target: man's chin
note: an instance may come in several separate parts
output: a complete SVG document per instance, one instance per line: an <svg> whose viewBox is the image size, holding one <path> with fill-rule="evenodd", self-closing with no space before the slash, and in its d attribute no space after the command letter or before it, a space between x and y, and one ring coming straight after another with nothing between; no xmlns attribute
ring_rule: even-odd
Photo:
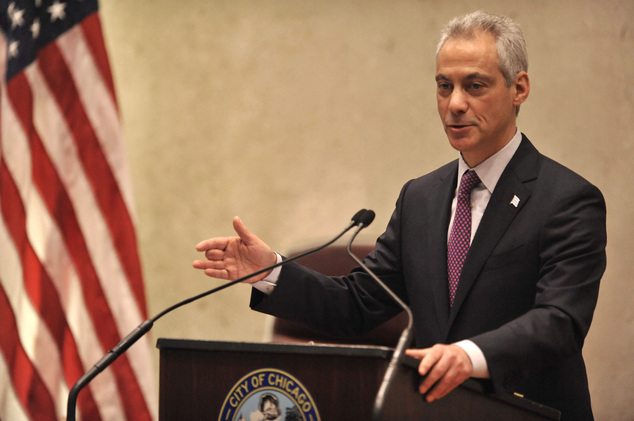
<svg viewBox="0 0 634 421"><path fill-rule="evenodd" d="M474 143L472 138L468 136L461 136L459 137L448 135L448 139L451 146L457 151L462 152L468 151L472 147Z"/></svg>

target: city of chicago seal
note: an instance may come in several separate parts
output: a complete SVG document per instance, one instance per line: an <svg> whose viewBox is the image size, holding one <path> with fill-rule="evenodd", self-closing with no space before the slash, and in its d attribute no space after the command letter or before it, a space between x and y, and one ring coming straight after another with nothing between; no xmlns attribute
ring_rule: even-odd
<svg viewBox="0 0 634 421"><path fill-rule="evenodd" d="M311 396L302 384L290 374L280 370L271 368L254 370L238 380L227 395L222 406L218 421L320 421L319 413Z"/></svg>

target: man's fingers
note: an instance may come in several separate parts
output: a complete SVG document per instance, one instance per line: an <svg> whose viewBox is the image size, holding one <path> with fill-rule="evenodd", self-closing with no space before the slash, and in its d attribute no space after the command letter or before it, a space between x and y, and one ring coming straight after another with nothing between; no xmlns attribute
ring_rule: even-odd
<svg viewBox="0 0 634 421"><path fill-rule="evenodd" d="M208 260L217 261L221 261L225 258L225 254L224 250L214 249L210 249L205 252L205 256Z"/></svg>
<svg viewBox="0 0 634 421"><path fill-rule="evenodd" d="M419 349L412 349L406 350L406 355L411 356L420 360L418 371L421 376L425 376L438 360L440 356L438 352L433 348Z"/></svg>
<svg viewBox="0 0 634 421"><path fill-rule="evenodd" d="M433 349L424 355L419 366L419 372L424 378L419 388L420 393L424 394L428 392L446 372L447 368L447 363L442 361L440 353L436 352Z"/></svg>
<svg viewBox="0 0 634 421"><path fill-rule="evenodd" d="M235 238L236 237L216 237L199 242L195 247L198 252L207 252L211 250L219 250L224 251ZM257 237L251 233L237 215L233 220L233 226L235 231L240 239L247 244L251 244Z"/></svg>
<svg viewBox="0 0 634 421"><path fill-rule="evenodd" d="M192 264L194 268L199 269L207 270L208 269L226 269L226 265L222 261L212 260L208 260L198 259L200 260L195 260Z"/></svg>
<svg viewBox="0 0 634 421"><path fill-rule="evenodd" d="M253 273L269 265L274 264L277 259L277 255L242 223L237 215L233 220L233 225L238 237L220 237L202 241L196 245L196 249L204 254L206 261L201 259L193 262L194 268L203 269L205 274L211 277L223 279L237 279ZM269 275L264 273L251 278L251 282L255 282Z"/></svg>
<svg viewBox="0 0 634 421"><path fill-rule="evenodd" d="M217 238L213 238L201 241L195 247L197 251L201 252L214 249L223 250L226 248L230 240L230 237L219 237Z"/></svg>
<svg viewBox="0 0 634 421"><path fill-rule="evenodd" d="M406 350L406 354L420 360L418 371L420 375L424 377L423 380L419 386L419 392L423 394L427 393L442 376L444 373L444 367L438 364L440 360L441 354L435 347L430 348L411 350Z"/></svg>
<svg viewBox="0 0 634 421"><path fill-rule="evenodd" d="M445 396L469 377L472 369L469 365L470 361L462 349L454 345L436 345L432 347L420 350L407 350L406 354L420 359L418 372L424 377L419 387L419 392L426 395L426 400L430 402Z"/></svg>
<svg viewBox="0 0 634 421"><path fill-rule="evenodd" d="M451 364L449 360L442 358L433 367L425 379L420 386L420 392L423 394L427 394L426 399L429 402L439 399L445 396L464 381L466 378L459 368Z"/></svg>
<svg viewBox="0 0 634 421"><path fill-rule="evenodd" d="M444 377L442 377L440 381L437 382L430 388L425 392L421 392L422 394L426 394L425 398L427 402L432 402L445 396L455 388L454 384Z"/></svg>
<svg viewBox="0 0 634 421"><path fill-rule="evenodd" d="M228 270L224 269L216 269L208 268L204 270L205 275L217 279L221 279L226 280L230 279Z"/></svg>

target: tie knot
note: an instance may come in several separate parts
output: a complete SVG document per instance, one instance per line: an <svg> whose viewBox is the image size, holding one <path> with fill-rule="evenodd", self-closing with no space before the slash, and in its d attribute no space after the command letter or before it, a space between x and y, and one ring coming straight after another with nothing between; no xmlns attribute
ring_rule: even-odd
<svg viewBox="0 0 634 421"><path fill-rule="evenodd" d="M478 176L475 171L467 170L463 175L461 179L460 189L459 194L469 194L479 183L480 185L480 180Z"/></svg>

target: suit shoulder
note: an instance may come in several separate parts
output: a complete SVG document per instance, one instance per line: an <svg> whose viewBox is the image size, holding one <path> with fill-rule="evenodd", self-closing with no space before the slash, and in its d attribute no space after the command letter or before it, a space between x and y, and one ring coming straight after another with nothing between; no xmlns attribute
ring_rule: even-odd
<svg viewBox="0 0 634 421"><path fill-rule="evenodd" d="M425 198L436 195L442 192L449 191L452 182L455 190L457 167L457 159L431 172L414 179L411 179L402 186L397 202L397 206L406 202L420 204Z"/></svg>
<svg viewBox="0 0 634 421"><path fill-rule="evenodd" d="M575 171L553 159L541 154L540 176L546 180L550 180L550 184L566 189L570 189L572 188L593 191L602 196L599 188Z"/></svg>
<svg viewBox="0 0 634 421"><path fill-rule="evenodd" d="M516 173L521 180L530 183L531 180L537 180L537 184L542 188L555 194L563 194L581 190L602 196L600 190L593 184L576 172L555 160L539 152L529 140L524 136L522 143L516 154L509 165Z"/></svg>
<svg viewBox="0 0 634 421"><path fill-rule="evenodd" d="M430 188L445 181L449 177L453 177L455 178L457 170L457 160L454 160L431 172L414 179L410 180L405 186Z"/></svg>

